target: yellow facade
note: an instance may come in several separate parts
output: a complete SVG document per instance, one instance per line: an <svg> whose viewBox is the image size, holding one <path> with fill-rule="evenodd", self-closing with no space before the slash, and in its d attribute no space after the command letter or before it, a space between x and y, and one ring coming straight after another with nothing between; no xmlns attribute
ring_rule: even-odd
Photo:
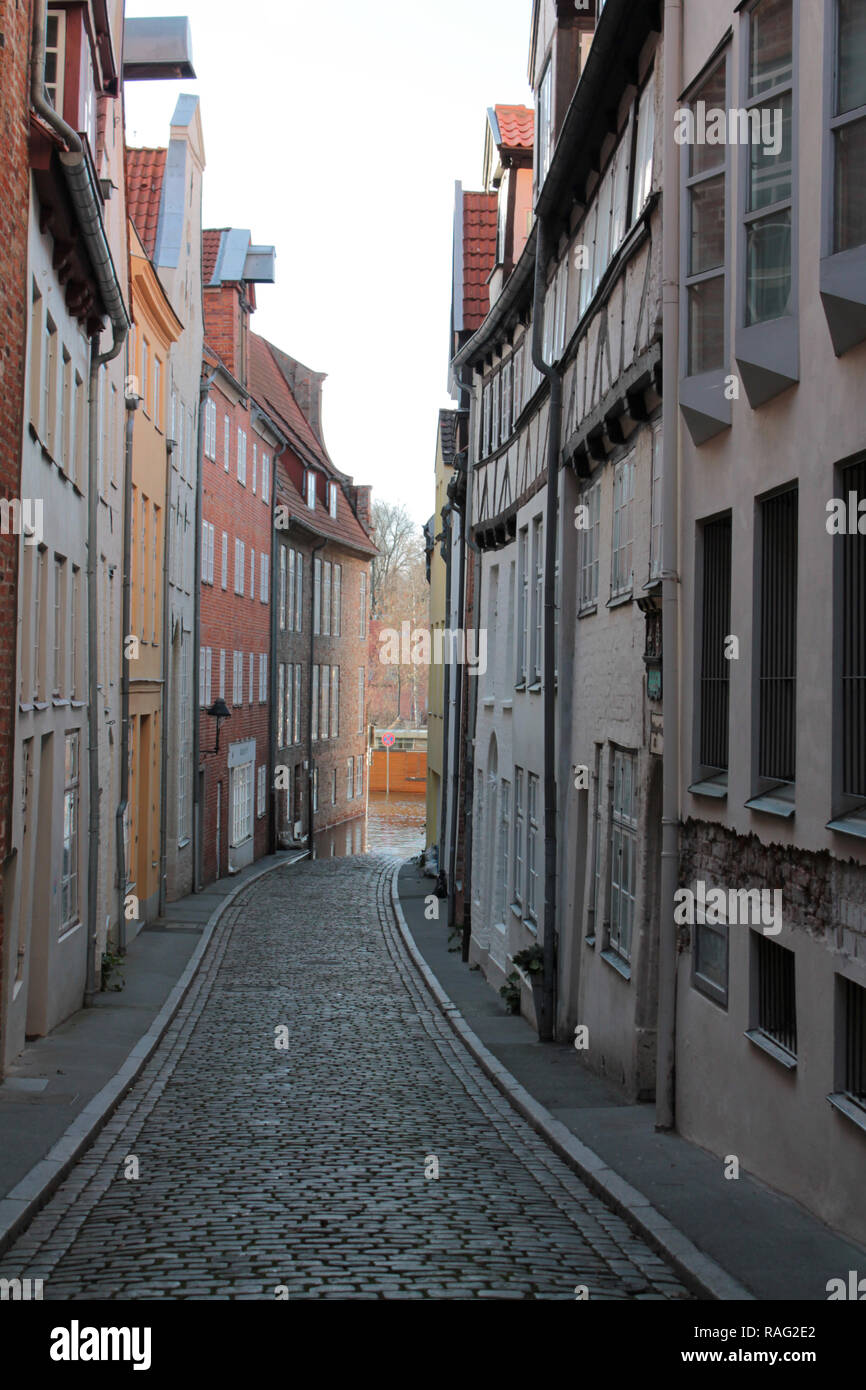
<svg viewBox="0 0 866 1390"><path fill-rule="evenodd" d="M129 342L129 386L141 399L134 416L132 460L130 599L130 631L126 635L130 682L129 721L129 818L127 868L128 892L139 901L138 923L157 915L159 897L162 742L162 696L164 676L164 644L163 617L165 542L169 470L171 350L183 330L165 295L154 268L130 222L133 328Z"/></svg>

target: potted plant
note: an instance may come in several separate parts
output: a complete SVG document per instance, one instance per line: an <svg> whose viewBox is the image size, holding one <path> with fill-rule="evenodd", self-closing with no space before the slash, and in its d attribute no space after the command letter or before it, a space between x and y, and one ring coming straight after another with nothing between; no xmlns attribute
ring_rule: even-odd
<svg viewBox="0 0 866 1390"><path fill-rule="evenodd" d="M543 986L544 962L543 948L539 943L535 943L529 947L516 953L512 963L528 977L533 993L533 999L537 1018L541 1017L541 997Z"/></svg>
<svg viewBox="0 0 866 1390"><path fill-rule="evenodd" d="M507 978L507 983L500 987L499 993L504 999L508 1013L514 1015L519 1013L521 996L520 985L520 977L517 971L512 971Z"/></svg>

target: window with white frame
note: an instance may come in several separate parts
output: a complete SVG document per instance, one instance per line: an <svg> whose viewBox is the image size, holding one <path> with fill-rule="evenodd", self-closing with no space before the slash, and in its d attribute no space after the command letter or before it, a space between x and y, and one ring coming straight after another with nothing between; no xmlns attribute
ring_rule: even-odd
<svg viewBox="0 0 866 1390"><path fill-rule="evenodd" d="M228 534L223 531L222 536L221 552L222 566L221 586L223 590L227 590L228 562Z"/></svg>
<svg viewBox="0 0 866 1390"><path fill-rule="evenodd" d="M262 500L265 504L269 504L270 484L270 458L269 454L263 451L262 456L261 487L261 492Z"/></svg>
<svg viewBox="0 0 866 1390"><path fill-rule="evenodd" d="M538 802L539 780L537 775L529 773L527 778L528 788L527 840L526 859L527 897L527 916L533 925L537 925L538 903L538 855L539 833L539 811Z"/></svg>
<svg viewBox="0 0 866 1390"><path fill-rule="evenodd" d="M317 766L314 766L312 772L312 807L314 812L318 810L319 803L318 798L319 771Z"/></svg>
<svg viewBox="0 0 866 1390"><path fill-rule="evenodd" d="M230 467L230 452L231 430L230 417L226 414L224 417L224 471L229 473Z"/></svg>
<svg viewBox="0 0 866 1390"><path fill-rule="evenodd" d="M518 686L524 685L527 680L529 624L529 586L530 582L529 529L525 526L519 531L518 548L518 616L516 682Z"/></svg>
<svg viewBox="0 0 866 1390"><path fill-rule="evenodd" d="M860 0L836 0L834 68L835 78L830 122L833 148L833 208L831 254L838 254L866 243L866 199L864 195L863 171L866 166L866 9Z"/></svg>
<svg viewBox="0 0 866 1390"><path fill-rule="evenodd" d="M299 633L302 631L302 610L303 588L303 554L300 550L296 554L295 577L295 631Z"/></svg>
<svg viewBox="0 0 866 1390"><path fill-rule="evenodd" d="M490 452L491 424L491 408L492 386L489 381L483 388L482 397L482 429L480 454L483 458Z"/></svg>
<svg viewBox="0 0 866 1390"><path fill-rule="evenodd" d="M330 722L331 737L336 739L339 735L339 667L331 666L331 699Z"/></svg>
<svg viewBox="0 0 866 1390"><path fill-rule="evenodd" d="M257 769L257 815L260 819L265 815L266 809L266 776L267 770L264 764Z"/></svg>
<svg viewBox="0 0 866 1390"><path fill-rule="evenodd" d="M368 605L367 592L367 575L366 571L362 571L360 575L360 594L359 617L359 636L363 638L367 636L367 609Z"/></svg>
<svg viewBox="0 0 866 1390"><path fill-rule="evenodd" d="M238 427L237 434L237 478L240 483L245 486L247 478L247 437L246 433L242 428Z"/></svg>
<svg viewBox="0 0 866 1390"><path fill-rule="evenodd" d="M745 108L770 122L773 130L781 112L781 144L774 154L772 143L754 139L744 148L748 162L744 216L745 228L745 322L747 326L779 318L792 313L793 287L792 248L794 67L793 62L793 0L760 0L748 13L748 55L745 73Z"/></svg>
<svg viewBox="0 0 866 1390"><path fill-rule="evenodd" d="M542 659L544 564L543 533L543 520L539 517L533 521L533 580L531 640L531 654L530 667L533 685L540 684L542 677L541 665Z"/></svg>
<svg viewBox="0 0 866 1390"><path fill-rule="evenodd" d="M251 762L231 769L232 787L232 847L238 847L251 837L253 832L253 813L252 809L253 781L253 764Z"/></svg>
<svg viewBox="0 0 866 1390"><path fill-rule="evenodd" d="M579 515L586 524L579 529L578 561L580 580L579 603L581 611L595 606L598 599L601 484L598 480L582 492L579 506L586 509Z"/></svg>
<svg viewBox="0 0 866 1390"><path fill-rule="evenodd" d="M322 560L318 557L314 557L313 613L313 635L319 635L321 630L321 602L322 580Z"/></svg>
<svg viewBox="0 0 866 1390"><path fill-rule="evenodd" d="M294 666L290 663L286 669L286 676L284 697L285 701L284 712L285 716L284 731L286 744L291 744L293 740L294 716Z"/></svg>
<svg viewBox="0 0 866 1390"><path fill-rule="evenodd" d="M353 762L353 757L347 758L346 775L346 800L352 800L354 795Z"/></svg>
<svg viewBox="0 0 866 1390"><path fill-rule="evenodd" d="M268 672L268 657L266 653L262 653L259 657L259 703L266 703L268 696L267 686Z"/></svg>
<svg viewBox="0 0 866 1390"><path fill-rule="evenodd" d="M320 669L318 664L314 664L312 668L311 727L311 737L315 742L319 737L320 685Z"/></svg>
<svg viewBox="0 0 866 1390"><path fill-rule="evenodd" d="M660 579L662 574L663 504L662 486L663 466L663 432L660 424L653 430L652 443L651 519L650 554L650 580Z"/></svg>
<svg viewBox="0 0 866 1390"><path fill-rule="evenodd" d="M291 607L289 603L287 615L287 587L288 582L287 571L290 554L285 545L281 543L279 555L278 609L278 624L280 632L286 630L288 615L289 621L291 627Z"/></svg>
<svg viewBox="0 0 866 1390"><path fill-rule="evenodd" d="M254 549L251 549L250 560L250 597L252 601L255 601L255 553Z"/></svg>
<svg viewBox="0 0 866 1390"><path fill-rule="evenodd" d="M613 798L611 811L610 866L610 910L608 940L608 947L626 961L631 961L636 885L637 844L638 819L636 774L637 762L635 753L614 749Z"/></svg>
<svg viewBox="0 0 866 1390"><path fill-rule="evenodd" d="M723 368L725 362L726 218L727 199L726 182L726 146L691 141L687 149L686 209L688 245L685 281L687 305L687 374L694 375ZM724 55L695 92L692 107L700 100L709 109L727 110L727 65Z"/></svg>
<svg viewBox="0 0 866 1390"><path fill-rule="evenodd" d="M323 636L330 636L332 596L332 563L324 560L323 566L321 617L321 630Z"/></svg>
<svg viewBox="0 0 866 1390"><path fill-rule="evenodd" d="M306 470L305 485L306 504L310 510L314 510L316 503L316 476L314 470L310 469Z"/></svg>
<svg viewBox="0 0 866 1390"><path fill-rule="evenodd" d="M79 813L80 769L79 764L80 736L78 731L65 733L63 825L62 855L60 881L60 930L65 930L77 922L79 917Z"/></svg>
<svg viewBox="0 0 866 1390"><path fill-rule="evenodd" d="M597 926L603 909L601 873L603 832L602 821L602 788L603 744L596 744L592 787L593 805L592 834L590 848L591 861L590 865L586 931L586 940L595 941Z"/></svg>
<svg viewBox="0 0 866 1390"><path fill-rule="evenodd" d="M535 151L536 191L540 191L548 172L551 158L553 138L551 112L552 88L552 63L548 62L538 88L536 104L536 119L535 126L536 132Z"/></svg>
<svg viewBox="0 0 866 1390"><path fill-rule="evenodd" d="M330 666L322 665L320 669L320 693L321 705L320 736L322 740L326 740L330 737L329 716L330 688Z"/></svg>
<svg viewBox="0 0 866 1390"><path fill-rule="evenodd" d="M291 739L286 737L286 667L285 663L278 663L277 719L277 747L282 748ZM291 674L289 674L289 686L291 686ZM291 673L291 667L288 668Z"/></svg>
<svg viewBox="0 0 866 1390"><path fill-rule="evenodd" d="M360 734L364 732L365 724L365 683L366 673L364 667L359 667L357 673L358 707L358 713L357 732Z"/></svg>
<svg viewBox="0 0 866 1390"><path fill-rule="evenodd" d="M236 650L233 653L233 691L232 698L234 706L242 706L243 700L243 652Z"/></svg>
<svg viewBox="0 0 866 1390"><path fill-rule="evenodd" d="M211 695L212 665L212 649L208 647L200 647L199 693L199 703L202 708L208 708L212 702Z"/></svg>
<svg viewBox="0 0 866 1390"><path fill-rule="evenodd" d="M209 399L206 404L205 421L205 456L213 462L216 458L216 446L217 416L216 403Z"/></svg>
<svg viewBox="0 0 866 1390"><path fill-rule="evenodd" d="M255 665L255 657L253 653L249 653L249 703L251 707L254 703Z"/></svg>
<svg viewBox="0 0 866 1390"><path fill-rule="evenodd" d="M559 360L563 353L566 341L567 319L568 263L568 259L564 258L560 264L554 283L555 297L553 354L555 360Z"/></svg>
<svg viewBox="0 0 866 1390"><path fill-rule="evenodd" d="M336 767L332 769L331 782L331 804L336 806L337 798L337 787L338 773Z"/></svg>
<svg viewBox="0 0 866 1390"><path fill-rule="evenodd" d="M524 817L525 813L523 796L524 774L522 768L515 766L514 773L514 872L513 899L514 905L520 912L523 908L524 890Z"/></svg>
<svg viewBox="0 0 866 1390"><path fill-rule="evenodd" d="M179 744L178 751L178 782L177 837L178 841L184 841L187 835L189 816L189 796L188 777L190 754L190 696L192 644L187 634L183 634L181 639L179 704L178 713ZM222 669L224 673L224 652Z"/></svg>
<svg viewBox="0 0 866 1390"><path fill-rule="evenodd" d="M611 591L612 598L631 592L633 585L633 510L634 488L634 454L616 465L614 474L613 501L612 566Z"/></svg>
<svg viewBox="0 0 866 1390"><path fill-rule="evenodd" d="M355 778L355 799L363 797L364 791L364 758L360 755L356 757Z"/></svg>
<svg viewBox="0 0 866 1390"><path fill-rule="evenodd" d="M201 573L202 583L212 585L214 581L214 559L215 529L213 524L204 520L202 532L202 544Z"/></svg>
<svg viewBox="0 0 866 1390"><path fill-rule="evenodd" d="M269 595L269 556L264 552L260 557L260 601L267 604Z"/></svg>
<svg viewBox="0 0 866 1390"><path fill-rule="evenodd" d="M495 450L500 445L500 428L501 424L500 413L501 373L497 371L493 378L492 387L491 414L491 428L490 449Z"/></svg>
<svg viewBox="0 0 866 1390"><path fill-rule="evenodd" d="M255 439L253 442L252 467L252 472L251 489L254 496L256 494L257 484L257 467L258 455L257 442Z"/></svg>
<svg viewBox="0 0 866 1390"><path fill-rule="evenodd" d="M293 743L300 743L301 699L301 673L302 669L299 662L294 668L294 711L293 734Z"/></svg>
<svg viewBox="0 0 866 1390"><path fill-rule="evenodd" d="M655 121L655 74L654 69L650 74L640 98L637 109L637 126L635 148L635 160L633 186L632 222L639 216L652 191Z"/></svg>
<svg viewBox="0 0 866 1390"><path fill-rule="evenodd" d="M244 596L245 568L245 543L237 537L235 543L235 593L240 596Z"/></svg>
<svg viewBox="0 0 866 1390"><path fill-rule="evenodd" d="M503 442L509 439L512 431L513 372L513 358L509 358L502 370L501 407L502 411L501 434Z"/></svg>
<svg viewBox="0 0 866 1390"><path fill-rule="evenodd" d="M521 411L524 403L523 394L523 383L525 351L522 341L513 357L513 410L512 427Z"/></svg>
<svg viewBox="0 0 866 1390"><path fill-rule="evenodd" d="M329 512L331 517L336 519L337 513L338 488L336 483L331 482L329 485Z"/></svg>
<svg viewBox="0 0 866 1390"><path fill-rule="evenodd" d="M226 683L226 650L221 648L220 653L219 697L224 700L225 699Z"/></svg>
<svg viewBox="0 0 866 1390"><path fill-rule="evenodd" d="M335 563L333 574L333 613L332 636L341 637L342 603L342 566Z"/></svg>

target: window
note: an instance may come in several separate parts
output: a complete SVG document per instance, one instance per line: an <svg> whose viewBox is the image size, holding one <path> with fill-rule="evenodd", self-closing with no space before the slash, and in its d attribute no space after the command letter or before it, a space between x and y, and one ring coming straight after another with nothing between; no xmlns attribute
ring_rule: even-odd
<svg viewBox="0 0 866 1390"><path fill-rule="evenodd" d="M229 473L230 467L230 444L231 432L229 415L224 415L224 470Z"/></svg>
<svg viewBox="0 0 866 1390"><path fill-rule="evenodd" d="M162 406L162 362L155 354L154 359L154 388L153 399L154 419L158 429L162 431L163 427Z"/></svg>
<svg viewBox="0 0 866 1390"><path fill-rule="evenodd" d="M265 816L266 806L266 766L262 765L258 768L257 777L257 814L259 818Z"/></svg>
<svg viewBox="0 0 866 1390"><path fill-rule="evenodd" d="M253 773L253 763L248 763L231 769L232 789L232 848L242 844L252 836L253 830L252 797Z"/></svg>
<svg viewBox="0 0 866 1390"><path fill-rule="evenodd" d="M328 665L323 665L320 669L321 703L320 737L325 741L330 737L329 716L330 684L330 669Z"/></svg>
<svg viewBox="0 0 866 1390"><path fill-rule="evenodd" d="M726 146L694 142L688 146L687 193L687 220L688 256L686 264L687 338L687 376L722 369L725 361L726 156ZM692 109L698 101L704 102L707 109L727 110L726 62L724 57L696 91Z"/></svg>
<svg viewBox="0 0 866 1390"><path fill-rule="evenodd" d="M66 14L65 10L48 10L46 22L46 40L44 78L44 85L48 99L55 110L62 115L64 98Z"/></svg>
<svg viewBox="0 0 866 1390"><path fill-rule="evenodd" d="M531 642L532 646L531 659L532 684L540 684L542 677L542 649L544 569L543 530L543 523L540 517L533 521L533 550L534 572Z"/></svg>
<svg viewBox="0 0 866 1390"><path fill-rule="evenodd" d="M233 688L232 701L234 706L241 706L243 702L243 653L236 650L233 653Z"/></svg>
<svg viewBox="0 0 866 1390"><path fill-rule="evenodd" d="M347 758L346 800L353 800L353 758Z"/></svg>
<svg viewBox="0 0 866 1390"><path fill-rule="evenodd" d="M285 707L282 711L283 697L280 696L281 713L285 714L285 734L284 741L287 745L292 743L293 739L294 713L294 684L293 665L289 664L286 670L285 695Z"/></svg>
<svg viewBox="0 0 866 1390"><path fill-rule="evenodd" d="M323 561L323 579L321 613L321 630L323 635L330 637L332 593L332 567L331 562Z"/></svg>
<svg viewBox="0 0 866 1390"><path fill-rule="evenodd" d="M861 0L836 0L835 84L831 123L834 167L833 233L832 252L839 253L866 243L866 202L862 172L866 164L866 12Z"/></svg>
<svg viewBox="0 0 866 1390"><path fill-rule="evenodd" d="M245 552L245 543L236 537L235 546L235 593L240 596L244 596Z"/></svg>
<svg viewBox="0 0 866 1390"><path fill-rule="evenodd" d="M504 925L511 869L510 863L512 826L511 821L511 782L503 778L501 785L501 816L499 840L499 859L496 892L495 917L497 925Z"/></svg>
<svg viewBox="0 0 866 1390"><path fill-rule="evenodd" d="M491 403L492 387L490 382L483 387L482 398L482 436L480 452L481 457L485 457L490 452L491 424Z"/></svg>
<svg viewBox="0 0 866 1390"><path fill-rule="evenodd" d="M630 753L615 749L613 797L611 817L609 948L628 962L631 958L634 918L638 821L637 817L636 756Z"/></svg>
<svg viewBox="0 0 866 1390"><path fill-rule="evenodd" d="M296 664L294 668L294 713L293 740L296 744L300 742L301 700L301 664Z"/></svg>
<svg viewBox="0 0 866 1390"><path fill-rule="evenodd" d="M763 784L759 789L766 791L771 784L789 784L792 792L795 776L796 724L797 530L798 492L796 487L761 503L760 619L759 650L759 732L758 775Z"/></svg>
<svg viewBox="0 0 866 1390"><path fill-rule="evenodd" d="M279 569L278 608L278 623L280 632L286 630L287 622L287 561L290 553L284 544L280 544ZM289 625L291 628L291 603L289 603Z"/></svg>
<svg viewBox="0 0 866 1390"><path fill-rule="evenodd" d="M318 740L319 736L320 685L320 670L318 665L314 664L312 668L312 692L311 723L311 740Z"/></svg>
<svg viewBox="0 0 866 1390"><path fill-rule="evenodd" d="M65 734L65 750L62 859L60 881L60 926L61 932L77 922L79 915L79 736L76 731Z"/></svg>
<svg viewBox="0 0 866 1390"><path fill-rule="evenodd" d="M334 482L329 483L329 512L331 517L336 519L337 513L338 487Z"/></svg>
<svg viewBox="0 0 866 1390"><path fill-rule="evenodd" d="M514 354L513 381L513 421L516 421L523 407L523 379L525 350L522 342Z"/></svg>
<svg viewBox="0 0 866 1390"><path fill-rule="evenodd" d="M299 633L302 631L302 605L303 583L303 554L299 550L296 554L295 593L295 631Z"/></svg>
<svg viewBox="0 0 866 1390"><path fill-rule="evenodd" d="M490 449L494 450L498 447L500 440L500 391L501 375L498 371L493 378L491 404L491 420L490 427L491 431L490 444Z"/></svg>
<svg viewBox="0 0 866 1390"><path fill-rule="evenodd" d="M332 632L333 637L340 637L341 633L342 603L341 597L342 581L342 566L335 563L333 573L333 588L334 606Z"/></svg>
<svg viewBox="0 0 866 1390"><path fill-rule="evenodd" d="M595 606L598 600L599 566L600 505L601 489L601 481L597 481L581 494L581 506L587 508L583 518L587 523L579 532L580 609L584 610Z"/></svg>
<svg viewBox="0 0 866 1390"><path fill-rule="evenodd" d="M540 191L549 169L552 151L551 95L552 87L552 64L548 63L539 85L536 103L536 143L535 156L536 178L536 190Z"/></svg>
<svg viewBox="0 0 866 1390"><path fill-rule="evenodd" d="M365 724L365 667L359 667L357 674L358 702L358 714L357 731L360 735L364 732Z"/></svg>
<svg viewBox="0 0 866 1390"><path fill-rule="evenodd" d="M539 829L538 810L538 792L539 780L536 774L528 773L528 818L526 864L527 886L527 915L532 924L537 924L538 898L538 833Z"/></svg>
<svg viewBox="0 0 866 1390"><path fill-rule="evenodd" d="M202 548L201 569L202 583L212 585L214 581L214 555L215 533L214 524L204 521L202 527Z"/></svg>
<svg viewBox="0 0 866 1390"><path fill-rule="evenodd" d="M255 658L253 653L249 653L249 701L250 707L254 702L254 682Z"/></svg>
<svg viewBox="0 0 866 1390"><path fill-rule="evenodd" d="M757 1032L765 1038L769 1039L790 1056L796 1057L797 1045L795 975L795 954L762 933L752 932L752 938L757 974Z"/></svg>
<svg viewBox="0 0 866 1390"><path fill-rule="evenodd" d="M701 774L726 772L728 768L729 738L729 682L730 664L725 651L725 640L730 631L732 537L730 516L704 525L702 533L703 543L703 568L701 626L701 657L699 707L700 732L699 755Z"/></svg>
<svg viewBox="0 0 866 1390"><path fill-rule="evenodd" d="M602 791L603 745L596 743L593 782L594 810L592 824L591 855L591 865L589 879L586 938L590 943L595 941L597 928L603 910L601 877L603 832L602 823Z"/></svg>
<svg viewBox="0 0 866 1390"><path fill-rule="evenodd" d="M182 641L180 660L180 682L178 716L179 739L178 756L178 782L177 837L179 841L186 838L189 814L188 772L190 757L190 714L189 707L190 697L192 644L187 636ZM224 686L225 656L224 650L221 654L221 679Z"/></svg>
<svg viewBox="0 0 866 1390"><path fill-rule="evenodd" d="M142 401L142 407L145 413L150 415L152 406L151 391L151 376L150 347L148 341L143 336L141 353Z"/></svg>
<svg viewBox="0 0 866 1390"><path fill-rule="evenodd" d="M515 767L514 775L515 795L514 842L514 906L522 912L524 892L524 829L523 770L519 767Z"/></svg>
<svg viewBox="0 0 866 1390"><path fill-rule="evenodd" d="M228 558L228 535L224 531L222 534L221 552L222 564L222 572L221 585L223 590L227 590Z"/></svg>
<svg viewBox="0 0 866 1390"><path fill-rule="evenodd" d="M844 1055L842 1085L843 1093L860 1106L866 1108L866 990L850 979L842 979L841 983L843 991L844 1033Z"/></svg>
<svg viewBox="0 0 866 1390"><path fill-rule="evenodd" d="M339 668L332 665L330 678L331 680L331 701L330 720L331 738L337 738L339 734Z"/></svg>
<svg viewBox="0 0 866 1390"><path fill-rule="evenodd" d="M634 459L632 455L616 466L614 477L613 500L613 528L611 597L619 596L630 592L633 586L632 555L633 525Z"/></svg>
<svg viewBox="0 0 866 1390"><path fill-rule="evenodd" d="M225 700L226 678L226 653L225 649L220 649L220 665L219 688L219 698Z"/></svg>
<svg viewBox="0 0 866 1390"><path fill-rule="evenodd" d="M355 799L362 798L364 793L364 761L363 756L357 756L355 762Z"/></svg>
<svg viewBox="0 0 866 1390"><path fill-rule="evenodd" d="M203 703L205 708L211 707L212 699L212 648L206 647L204 651L203 680L204 690L203 692L204 696Z"/></svg>
<svg viewBox="0 0 866 1390"><path fill-rule="evenodd" d="M66 605L66 564L64 559L55 556L54 565L54 611L53 615L54 629L53 670L53 695L57 697L62 695L66 687L65 665Z"/></svg>
<svg viewBox="0 0 866 1390"><path fill-rule="evenodd" d="M269 597L269 556L263 553L260 557L260 602L267 604Z"/></svg>
<svg viewBox="0 0 866 1390"><path fill-rule="evenodd" d="M639 216L652 190L655 110L655 85L653 72L649 77L638 104L632 208L632 222Z"/></svg>
<svg viewBox="0 0 866 1390"><path fill-rule="evenodd" d="M277 748L283 748L290 739L286 737L286 665L279 662L278 670L277 715ZM291 675L289 683L291 686Z"/></svg>
<svg viewBox="0 0 866 1390"><path fill-rule="evenodd" d="M79 697L79 671L80 653L79 649L81 616L80 610L81 598L81 573L78 567L72 566L72 577L70 629L69 637L70 643L70 681L69 690L70 698L73 702Z"/></svg>
<svg viewBox="0 0 866 1390"><path fill-rule="evenodd" d="M54 455L56 448L57 366L57 328L49 313L46 320L44 351L43 397L41 435L49 452ZM99 378L100 402L100 418L102 420L104 371L101 369Z"/></svg>
<svg viewBox="0 0 866 1390"><path fill-rule="evenodd" d="M313 635L318 635L321 630L321 611L322 565L321 558L315 557L314 563L313 621Z"/></svg>
<svg viewBox="0 0 866 1390"><path fill-rule="evenodd" d="M250 562L250 597L252 601L255 601L255 553L254 549L251 549Z"/></svg>
<svg viewBox="0 0 866 1390"><path fill-rule="evenodd" d="M337 798L337 780L338 776L336 767L332 770L331 783L331 804L336 806Z"/></svg>
<svg viewBox="0 0 866 1390"><path fill-rule="evenodd" d="M501 435L503 442L509 439L512 431L513 374L513 359L509 359L502 370L502 412Z"/></svg>
<svg viewBox="0 0 866 1390"><path fill-rule="evenodd" d="M216 420L217 414L215 401L208 400L206 404L205 421L205 444L204 448L205 456L214 462L216 458Z"/></svg>
<svg viewBox="0 0 866 1390"><path fill-rule="evenodd" d="M285 817L288 828L292 830L294 818L294 787L295 783L294 774L294 768L290 767L287 770L287 785L285 791Z"/></svg>
<svg viewBox="0 0 866 1390"><path fill-rule="evenodd" d="M527 678L527 655L529 610L529 536L528 527L523 527L519 534L519 546L518 555L519 565L518 582L519 590L518 625L517 686L525 685Z"/></svg>
<svg viewBox="0 0 866 1390"><path fill-rule="evenodd" d="M261 477L261 492L262 500L265 504L269 504L270 482L270 458L268 454L264 452L262 454Z"/></svg>
<svg viewBox="0 0 866 1390"><path fill-rule="evenodd" d="M268 698L267 686L268 670L268 657L266 653L262 653L259 657L259 703L266 703Z"/></svg>
<svg viewBox="0 0 866 1390"><path fill-rule="evenodd" d="M364 570L360 576L360 595L359 618L359 636L363 638L367 636L367 574Z"/></svg>
<svg viewBox="0 0 866 1390"><path fill-rule="evenodd" d="M247 477L247 437L246 433L242 428L238 427L237 434L237 477L239 482L245 486Z"/></svg>
<svg viewBox="0 0 866 1390"><path fill-rule="evenodd" d="M696 989L726 1008L728 1001L728 974L729 928L727 923L714 923L697 921L694 928L694 943L692 983Z"/></svg>
<svg viewBox="0 0 866 1390"><path fill-rule="evenodd" d="M761 0L749 14L749 51L746 72L746 108L773 124L781 111L782 129L781 148L777 154L763 141L753 139L746 148L748 161L745 210L745 265L746 271L745 324L750 325L781 317L792 312L792 206L793 184L792 142L793 118L793 0Z"/></svg>
<svg viewBox="0 0 866 1390"><path fill-rule="evenodd" d="M314 766L312 770L312 808L314 812L318 810L318 767Z"/></svg>
<svg viewBox="0 0 866 1390"><path fill-rule="evenodd" d="M315 510L316 498L316 476L314 470L307 470L305 477L305 486L306 504L311 510Z"/></svg>
<svg viewBox="0 0 866 1390"><path fill-rule="evenodd" d="M252 472L252 478L251 489L254 496L256 494L257 480L257 441L253 440Z"/></svg>
<svg viewBox="0 0 866 1390"><path fill-rule="evenodd" d="M841 612L838 608L840 625L841 731L841 791L849 810L859 802L866 801L866 648L862 635L863 614L866 610L866 536L859 534L844 534L834 539L834 545L840 548ZM842 470L842 497L866 498L866 460Z"/></svg>
<svg viewBox="0 0 866 1390"><path fill-rule="evenodd" d="M663 432L660 424L653 432L651 495L650 581L660 579L662 575L663 495L662 485L663 469Z"/></svg>
<svg viewBox="0 0 866 1390"><path fill-rule="evenodd" d="M554 316L554 331L553 354L555 360L559 360L563 354L566 342L567 316L568 258L560 263L554 283L554 297L555 301Z"/></svg>

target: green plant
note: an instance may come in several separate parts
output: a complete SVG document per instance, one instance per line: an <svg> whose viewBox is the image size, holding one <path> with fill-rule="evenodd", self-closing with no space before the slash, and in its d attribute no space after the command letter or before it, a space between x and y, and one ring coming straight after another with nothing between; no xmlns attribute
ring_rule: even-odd
<svg viewBox="0 0 866 1390"><path fill-rule="evenodd" d="M499 993L504 999L507 1010L511 1015L519 1013L521 1000L520 977L516 971L512 971L508 977L506 984L500 987Z"/></svg>
<svg viewBox="0 0 866 1390"><path fill-rule="evenodd" d="M462 927L454 927L449 934L447 950L452 953L462 949L463 930Z"/></svg>
<svg viewBox="0 0 866 1390"><path fill-rule="evenodd" d="M120 992L125 986L125 978L120 974L119 969L123 959L120 955L116 955L107 950L102 956L101 965L101 989L105 991ZM119 977L119 982L112 982L116 971Z"/></svg>
<svg viewBox="0 0 866 1390"><path fill-rule="evenodd" d="M543 949L540 944L536 943L531 946L517 953L513 958L514 965L529 974L531 978L539 976L544 972L544 960Z"/></svg>

